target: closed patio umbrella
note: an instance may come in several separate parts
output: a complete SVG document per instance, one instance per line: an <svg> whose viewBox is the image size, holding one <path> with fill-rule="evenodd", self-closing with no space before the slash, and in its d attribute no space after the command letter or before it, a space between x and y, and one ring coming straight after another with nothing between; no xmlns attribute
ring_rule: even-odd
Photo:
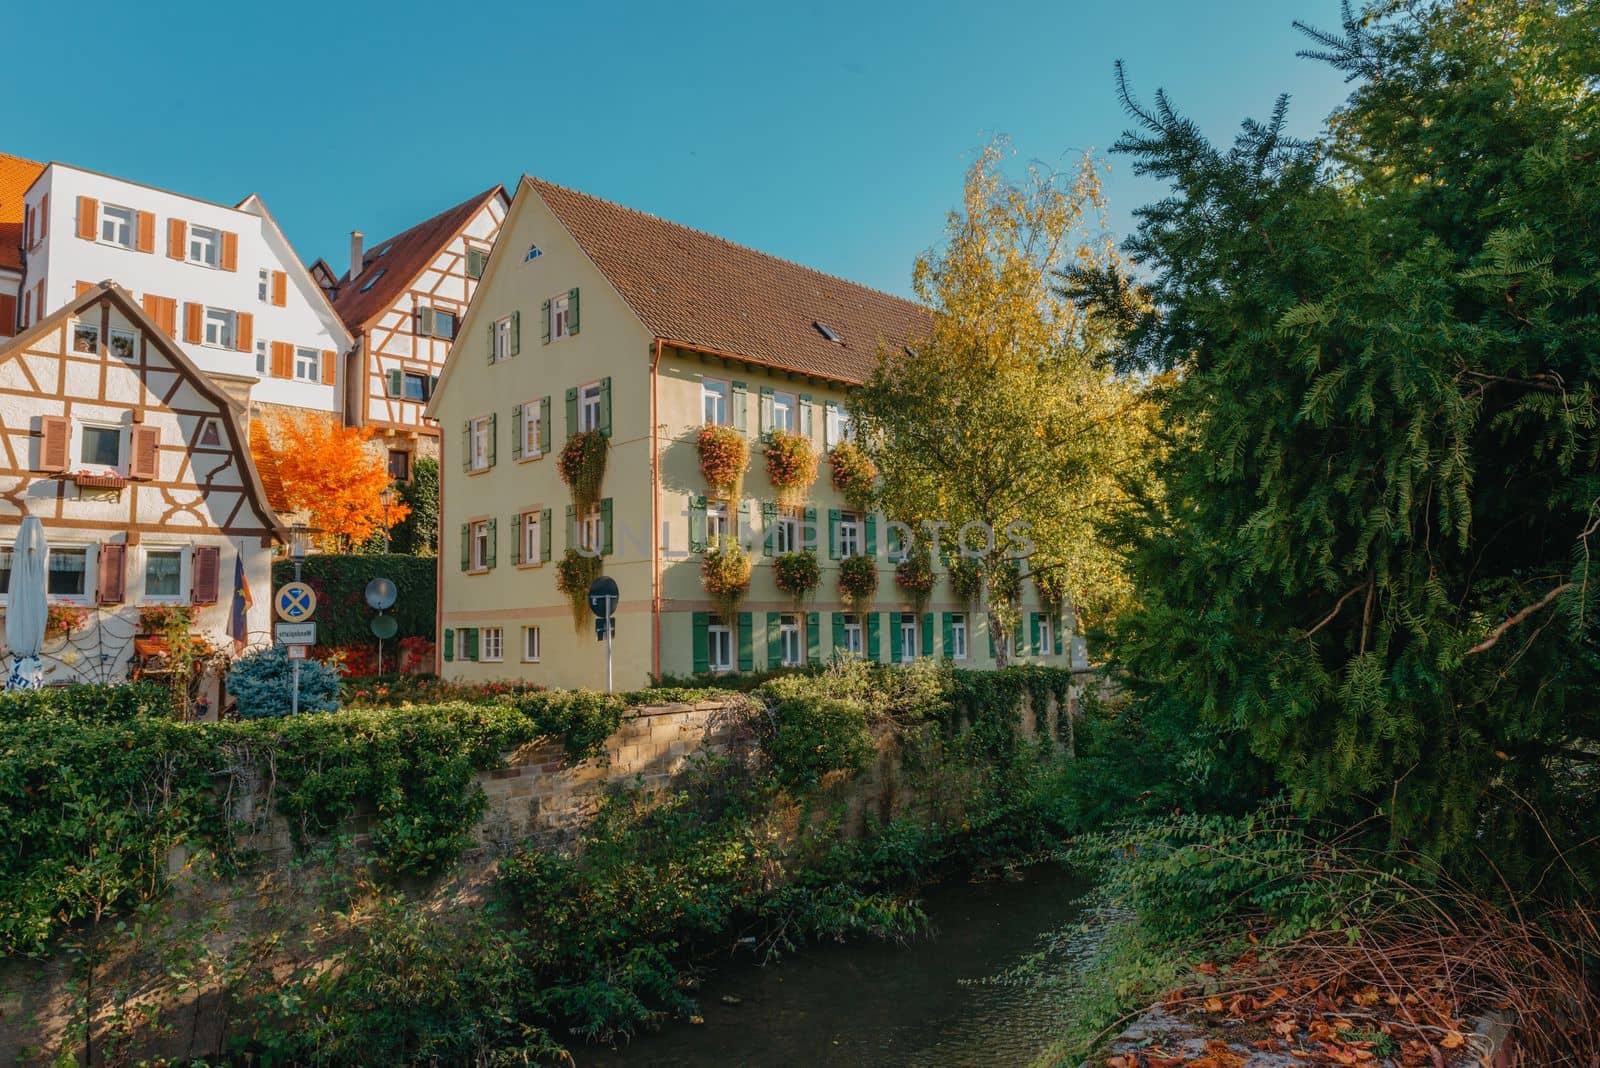
<svg viewBox="0 0 1600 1068"><path fill-rule="evenodd" d="M42 683L43 669L40 655L47 619L47 604L45 571L48 548L42 524L37 517L30 515L23 518L13 552L5 624L6 641L13 658L5 689L38 689Z"/></svg>

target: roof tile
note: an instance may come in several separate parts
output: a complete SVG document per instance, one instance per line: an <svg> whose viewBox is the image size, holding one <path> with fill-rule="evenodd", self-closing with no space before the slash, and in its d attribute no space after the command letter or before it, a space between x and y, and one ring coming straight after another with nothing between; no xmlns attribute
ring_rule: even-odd
<svg viewBox="0 0 1600 1068"><path fill-rule="evenodd" d="M22 265L20 249L23 241L24 197L27 190L45 168L45 164L0 152L0 268L20 270Z"/></svg>

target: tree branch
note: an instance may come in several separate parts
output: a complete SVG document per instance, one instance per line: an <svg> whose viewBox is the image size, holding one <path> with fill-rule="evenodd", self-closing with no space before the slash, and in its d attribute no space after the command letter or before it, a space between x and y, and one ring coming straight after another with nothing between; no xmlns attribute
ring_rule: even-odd
<svg viewBox="0 0 1600 1068"><path fill-rule="evenodd" d="M1302 636L1302 640L1307 640L1336 618L1345 603L1354 595L1365 587L1367 583L1363 582L1352 588L1339 598L1331 611L1320 621Z"/></svg>
<svg viewBox="0 0 1600 1068"><path fill-rule="evenodd" d="M1525 607L1496 626L1485 639L1468 650L1465 655L1470 656L1484 652L1496 645L1505 632L1524 621L1531 615L1549 604L1558 596L1574 587L1574 583L1568 581L1554 588L1538 601Z"/></svg>

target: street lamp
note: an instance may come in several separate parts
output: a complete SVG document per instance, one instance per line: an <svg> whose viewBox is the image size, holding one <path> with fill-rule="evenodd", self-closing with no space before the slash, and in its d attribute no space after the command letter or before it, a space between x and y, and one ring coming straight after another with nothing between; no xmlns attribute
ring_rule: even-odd
<svg viewBox="0 0 1600 1068"><path fill-rule="evenodd" d="M383 509L383 533L385 545L385 554L389 553L391 548L389 514L391 505L396 501L397 496L394 486L390 484L384 488L380 495L380 499Z"/></svg>
<svg viewBox="0 0 1600 1068"><path fill-rule="evenodd" d="M296 582L301 580L301 568L309 552L311 541L311 536L314 530L305 524L296 522L289 529L288 554L295 567Z"/></svg>

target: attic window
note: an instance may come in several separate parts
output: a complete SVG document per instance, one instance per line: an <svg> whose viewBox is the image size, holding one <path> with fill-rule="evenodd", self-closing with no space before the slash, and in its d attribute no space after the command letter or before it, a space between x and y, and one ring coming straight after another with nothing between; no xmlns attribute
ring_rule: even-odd
<svg viewBox="0 0 1600 1068"><path fill-rule="evenodd" d="M914 359L918 359L918 352L909 345L905 345L903 348L905 355L909 358Z"/></svg>
<svg viewBox="0 0 1600 1068"><path fill-rule="evenodd" d="M386 254L390 249L392 245L392 242L385 244L378 248L374 255L376 257L380 257Z"/></svg>
<svg viewBox="0 0 1600 1068"><path fill-rule="evenodd" d="M813 326L827 341L835 343L842 343L842 339L838 333L828 326L818 321L814 321Z"/></svg>
<svg viewBox="0 0 1600 1068"><path fill-rule="evenodd" d="M375 271L366 283L361 287L360 292L364 293L370 290L384 274L384 269L380 269Z"/></svg>

